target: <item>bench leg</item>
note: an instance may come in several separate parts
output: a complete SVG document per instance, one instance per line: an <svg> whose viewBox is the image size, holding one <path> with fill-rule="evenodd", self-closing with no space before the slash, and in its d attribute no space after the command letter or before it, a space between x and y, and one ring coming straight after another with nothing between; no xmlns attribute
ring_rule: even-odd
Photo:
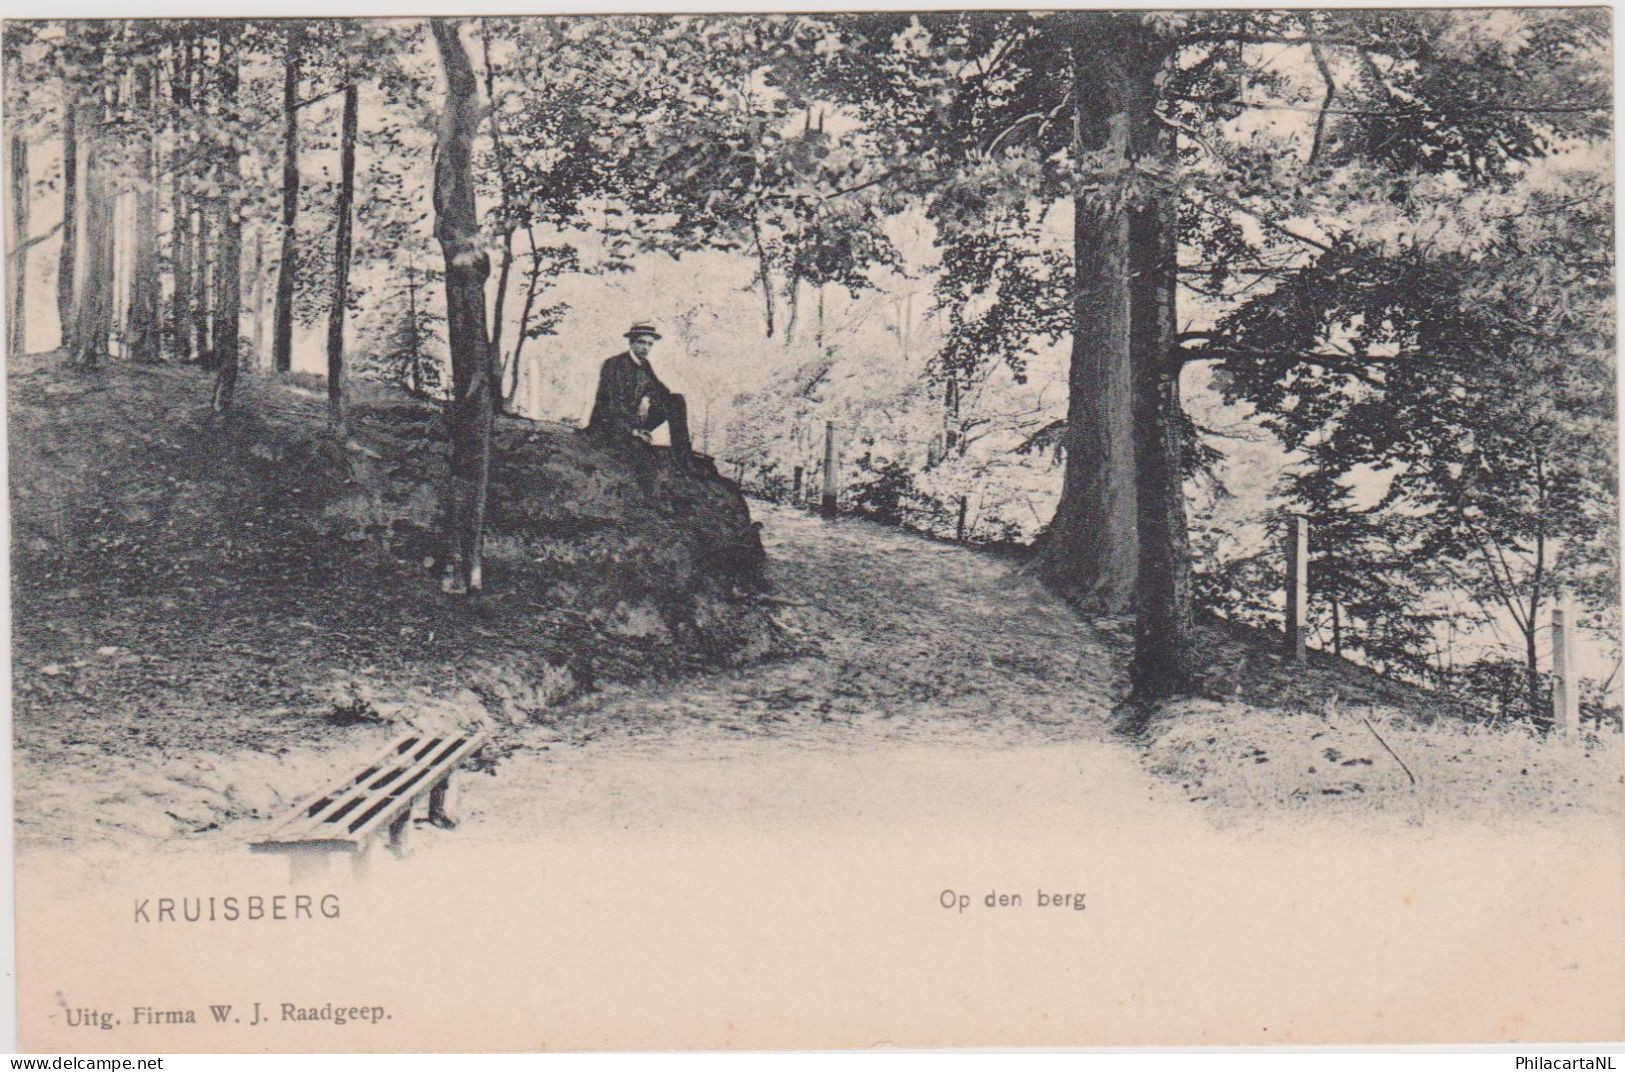
<svg viewBox="0 0 1625 1072"><path fill-rule="evenodd" d="M404 856L407 845L407 839L411 826L411 809L407 808L389 824L388 841L390 850L398 857Z"/></svg>
<svg viewBox="0 0 1625 1072"><path fill-rule="evenodd" d="M443 829L454 829L458 823L449 813L452 795L451 776L449 774L433 786L429 794L428 819L431 825Z"/></svg>
<svg viewBox="0 0 1625 1072"><path fill-rule="evenodd" d="M326 876L330 853L324 850L313 851L296 851L289 854L290 872L290 883L295 886L314 884Z"/></svg>

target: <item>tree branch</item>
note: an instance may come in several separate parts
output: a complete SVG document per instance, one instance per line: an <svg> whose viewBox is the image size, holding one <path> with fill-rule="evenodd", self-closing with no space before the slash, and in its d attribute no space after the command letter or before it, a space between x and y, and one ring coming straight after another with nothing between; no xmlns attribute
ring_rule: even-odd
<svg viewBox="0 0 1625 1072"><path fill-rule="evenodd" d="M34 246L50 238L63 228L65 222L60 221L46 231L36 236L30 237L10 253L10 258L15 260L21 258Z"/></svg>
<svg viewBox="0 0 1625 1072"><path fill-rule="evenodd" d="M1308 164L1312 166L1317 163L1322 148L1324 129L1328 112L1334 101L1337 88L1322 46L1315 42L1311 47L1311 53L1317 68L1325 84L1325 96L1315 121Z"/></svg>
<svg viewBox="0 0 1625 1072"><path fill-rule="evenodd" d="M1331 245L1298 233L1265 217L1258 211L1233 198L1208 191L1207 195L1223 202L1232 208L1256 220L1259 224L1267 229L1323 252L1332 252ZM1198 210L1221 219L1225 217L1198 201L1193 203Z"/></svg>
<svg viewBox="0 0 1625 1072"><path fill-rule="evenodd" d="M1423 355L1349 355L1283 350L1277 351L1227 347L1207 347L1188 349L1175 347L1170 358L1176 368L1193 361L1240 359L1267 359L1287 358L1350 376L1373 387L1382 388L1387 386L1382 379L1374 377L1364 365L1389 363L1409 357L1417 357Z"/></svg>

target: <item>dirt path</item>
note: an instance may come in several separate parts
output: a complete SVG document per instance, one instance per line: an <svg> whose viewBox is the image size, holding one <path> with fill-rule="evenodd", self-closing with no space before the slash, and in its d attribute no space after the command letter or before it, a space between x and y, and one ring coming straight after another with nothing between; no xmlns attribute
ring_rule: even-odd
<svg viewBox="0 0 1625 1072"><path fill-rule="evenodd" d="M537 827L580 831L678 823L841 824L900 809L924 814L988 806L990 795L1028 787L1025 808L1068 803L1100 810L1162 794L1128 747L1110 739L1105 721L1126 683L1128 634L1091 625L1007 560L861 521L826 521L799 511L753 502L771 564L777 622L802 653L775 661L666 684L611 687L560 710L557 721L523 734L490 779L471 779L460 838L502 839Z"/></svg>
<svg viewBox="0 0 1625 1072"><path fill-rule="evenodd" d="M1128 635L1100 631L1005 560L857 520L824 521L810 514L763 503L752 503L769 557L777 622L804 655L671 684L613 688L571 706L570 716L627 728L635 736L650 731L805 735L811 729L831 741L868 736L902 739L1026 742L1094 736L1126 683L1118 669L1126 664Z"/></svg>

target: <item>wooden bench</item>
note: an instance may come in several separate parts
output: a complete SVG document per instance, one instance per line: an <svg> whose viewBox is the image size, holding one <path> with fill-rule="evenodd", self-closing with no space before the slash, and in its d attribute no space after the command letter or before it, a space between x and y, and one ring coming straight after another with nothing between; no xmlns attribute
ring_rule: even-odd
<svg viewBox="0 0 1625 1072"><path fill-rule="evenodd" d="M349 854L358 875L364 872L373 836L387 833L388 845L398 855L404 852L415 804L426 799L428 822L445 829L456 825L447 812L450 781L455 769L485 743L485 731L431 733L413 731L400 737L353 774L297 805L288 818L265 838L250 844L251 852L288 854L291 874L296 882L320 876L332 855Z"/></svg>

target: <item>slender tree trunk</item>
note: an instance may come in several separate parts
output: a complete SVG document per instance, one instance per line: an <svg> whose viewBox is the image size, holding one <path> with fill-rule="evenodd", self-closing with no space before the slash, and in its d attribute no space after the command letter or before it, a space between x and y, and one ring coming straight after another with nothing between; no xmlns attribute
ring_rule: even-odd
<svg viewBox="0 0 1625 1072"><path fill-rule="evenodd" d="M76 262L80 207L78 158L79 148L77 130L81 105L77 91L68 80L64 79L62 88L64 115L62 154L63 218L61 245L58 260L57 299L61 345L64 349L72 349L75 327L75 287L77 276ZM75 33L71 19L67 24L70 37Z"/></svg>
<svg viewBox="0 0 1625 1072"><path fill-rule="evenodd" d="M1538 722L1549 718L1549 713L1546 709L1545 694L1540 677L1537 634L1531 622L1531 627L1523 630L1525 645L1525 666L1526 686L1531 718Z"/></svg>
<svg viewBox="0 0 1625 1072"><path fill-rule="evenodd" d="M785 297L786 313L782 334L783 344L787 350L793 345L799 317L799 301L801 285L800 274L793 269L786 287Z"/></svg>
<svg viewBox="0 0 1625 1072"><path fill-rule="evenodd" d="M410 390L414 397L423 397L423 390L421 368L422 359L416 296L418 286L415 270L415 264L409 264L407 270L407 281L409 312L409 376Z"/></svg>
<svg viewBox="0 0 1625 1072"><path fill-rule="evenodd" d="M283 186L281 251L276 290L273 336L273 365L276 371L285 373L291 370L294 289L298 260L296 233L300 183L297 116L301 53L304 29L296 22L289 25L284 61L284 89Z"/></svg>
<svg viewBox="0 0 1625 1072"><path fill-rule="evenodd" d="M209 328L215 277L218 270L212 259L211 227L214 208L212 189L216 184L218 168L212 152L203 143L203 136L199 135L200 150L204 158L202 165L207 179L202 196L195 199L192 217L192 234L193 294L191 300L192 317L190 321L191 347L201 368L213 371L215 364L212 335ZM206 81L208 59L205 40L199 39L194 46L188 72L192 80L191 97L199 112L208 113L210 96Z"/></svg>
<svg viewBox="0 0 1625 1072"><path fill-rule="evenodd" d="M337 230L335 252L334 290L329 319L327 345L328 367L328 423L336 433L343 434L344 425L344 326L351 252L352 209L354 193L354 171L358 116L358 89L353 83L345 87L342 120L340 170L341 180L337 213Z"/></svg>
<svg viewBox="0 0 1625 1072"><path fill-rule="evenodd" d="M1177 251L1176 149L1172 134L1156 113L1161 74L1168 58L1166 45L1140 27L1134 47L1126 51L1130 61L1129 112L1134 161L1150 176L1129 215L1130 356L1132 369L1138 556L1136 592L1136 645L1131 674L1135 697L1144 703L1187 692L1191 679L1191 581L1183 480L1183 414L1179 390L1180 364L1175 360Z"/></svg>
<svg viewBox="0 0 1625 1072"><path fill-rule="evenodd" d="M135 194L133 262L130 283L130 299L126 330L134 360L146 363L156 362L160 355L160 339L156 331L160 296L157 239L156 146L157 129L155 124L142 135L137 150L137 163L142 181ZM156 65L152 71L137 71L137 107L153 122L156 118L154 103L159 85Z"/></svg>
<svg viewBox="0 0 1625 1072"><path fill-rule="evenodd" d="M511 387L505 392L503 402L505 407L511 406L514 397L517 393L521 358L528 331L528 324L538 291L542 267L542 262L536 248L533 228L527 225L527 236L531 258L527 281L526 293L517 326L514 345L509 361L511 372Z"/></svg>
<svg viewBox="0 0 1625 1072"><path fill-rule="evenodd" d="M164 96L165 61L160 53L153 56L149 82L150 168L147 178L148 211L151 215L150 230L151 296L146 333L151 342L153 361L161 361L165 353L165 321L164 266L161 254L162 244L163 183L166 172L164 148L168 116Z"/></svg>
<svg viewBox="0 0 1625 1072"><path fill-rule="evenodd" d="M1123 613L1131 607L1138 566L1137 512L1130 356L1129 221L1115 198L1079 194L1075 198L1073 321L1064 475L1060 503L1039 547L1038 569L1050 583L1094 612ZM1109 13L1080 13L1072 54L1075 157L1105 152L1114 168L1127 166L1130 151L1128 121L1130 74L1111 34Z"/></svg>
<svg viewBox="0 0 1625 1072"><path fill-rule="evenodd" d="M207 198L198 198L190 215L191 229L190 236L193 292L189 303L191 311L189 322L190 347L200 368L211 371L215 365L211 338L208 329L211 294L212 269L209 240L211 204Z"/></svg>
<svg viewBox="0 0 1625 1072"><path fill-rule="evenodd" d="M1535 512L1536 528L1533 571L1526 622L1526 673L1532 717L1537 722L1547 723L1551 722L1551 707L1541 680L1536 639L1540 610L1545 596L1546 552L1545 520L1548 508L1546 489L1545 469L1542 459L1538 453L1534 457L1537 499ZM1512 579L1509 573L1509 587Z"/></svg>
<svg viewBox="0 0 1625 1072"><path fill-rule="evenodd" d="M185 132L191 124L185 113L190 107L189 46L184 40L174 45L171 76L171 95L174 135L172 141L174 161L172 167L170 247L174 286L171 297L171 331L176 360L188 364L193 359L190 304L192 296L191 200L188 194L187 160L190 139Z"/></svg>
<svg viewBox="0 0 1625 1072"><path fill-rule="evenodd" d="M775 327L775 316L773 296L773 282L766 252L763 246L758 223L753 211L751 222L758 264L758 275L764 303L765 334L767 338L773 338Z"/></svg>
<svg viewBox="0 0 1625 1072"><path fill-rule="evenodd" d="M490 326L490 348L500 359L506 297L514 258L513 237L516 224L514 198L510 174L508 155L503 141L495 107L494 69L490 57L490 40L487 21L481 17L480 27L486 98L493 110L490 116L492 141L499 175L500 207L502 214L502 247ZM500 368L496 386L500 389Z"/></svg>
<svg viewBox="0 0 1625 1072"><path fill-rule="evenodd" d="M264 233L263 226L255 225L253 255L251 265L251 294L252 336L253 356L257 367L264 368L269 364L264 345L264 311L265 297L263 245Z"/></svg>
<svg viewBox="0 0 1625 1072"><path fill-rule="evenodd" d="M481 246L472 172L473 143L481 117L478 83L454 23L436 18L431 23L447 85L446 106L439 135L434 184L435 232L445 259L448 337L452 363L453 395L449 408L451 419L451 491L447 521L454 546L456 570L444 579L447 590L477 592L482 586L482 534L489 475L490 443L495 411L494 372L486 321L485 284L490 274L490 257Z"/></svg>
<svg viewBox="0 0 1625 1072"><path fill-rule="evenodd" d="M240 168L238 154L232 149L223 154L222 171L230 180L221 192L218 225L220 243L214 341L217 369L213 406L216 412L226 412L232 408L240 364L242 222L235 187ZM237 46L235 27L222 30L220 65L221 111L235 112L238 101L240 52Z"/></svg>
<svg viewBox="0 0 1625 1072"><path fill-rule="evenodd" d="M8 295L7 320L7 346L9 354L21 354L26 346L25 316L29 219L29 178L26 139L20 134L13 134L9 141L9 152L11 241L9 245L7 272L11 285Z"/></svg>

